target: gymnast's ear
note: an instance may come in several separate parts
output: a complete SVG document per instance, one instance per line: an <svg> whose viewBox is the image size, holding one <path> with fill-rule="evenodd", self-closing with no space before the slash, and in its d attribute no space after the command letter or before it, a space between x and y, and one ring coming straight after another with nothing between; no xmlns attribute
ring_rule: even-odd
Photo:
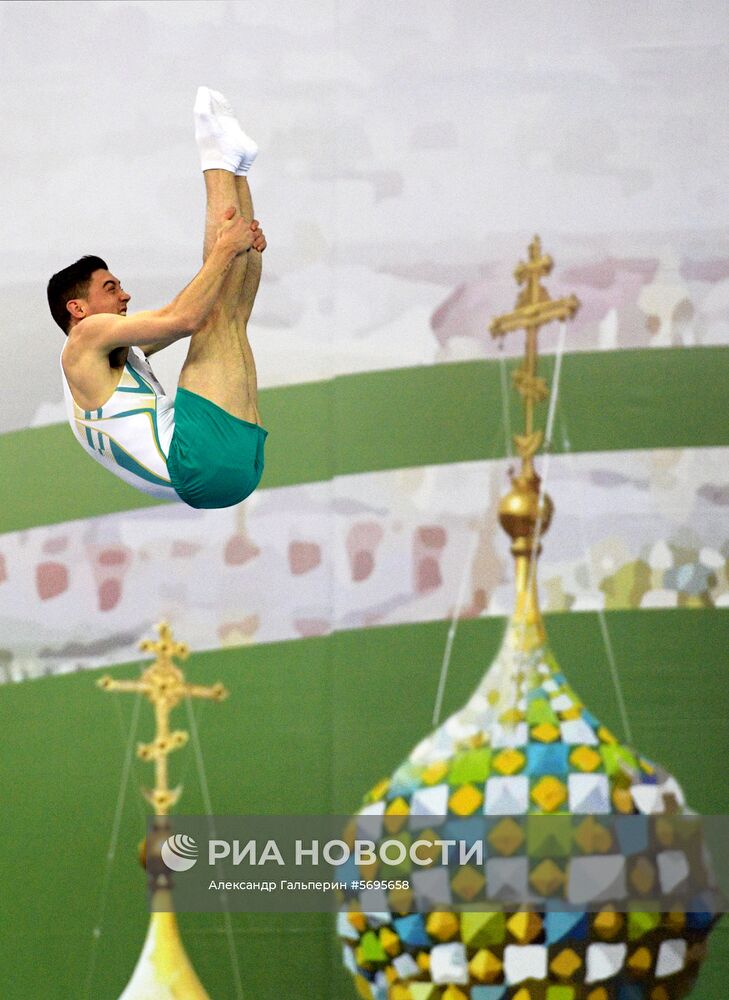
<svg viewBox="0 0 729 1000"><path fill-rule="evenodd" d="M66 308L71 317L78 322L85 317L87 312L85 302L83 299L71 299L66 302Z"/></svg>

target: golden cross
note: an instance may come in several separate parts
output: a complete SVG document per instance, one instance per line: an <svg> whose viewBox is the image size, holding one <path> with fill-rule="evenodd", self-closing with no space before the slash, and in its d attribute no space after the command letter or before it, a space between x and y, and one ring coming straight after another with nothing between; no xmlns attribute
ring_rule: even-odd
<svg viewBox="0 0 729 1000"><path fill-rule="evenodd" d="M543 442L543 431L534 429L534 405L545 400L548 394L548 386L545 379L537 375L537 334L541 326L555 320L564 320L573 317L580 304L574 295L553 301L540 280L551 272L553 264L552 257L542 253L540 239L536 235L528 248L529 254L527 262L520 262L514 272L515 280L524 287L518 296L515 310L494 319L489 327L493 337L501 337L517 329L524 328L526 332L526 351L522 364L513 374L514 385L524 400L525 420L524 434L514 434L514 442L522 461L522 475L528 478L534 477L533 458Z"/></svg>
<svg viewBox="0 0 729 1000"><path fill-rule="evenodd" d="M169 714L184 698L199 698L221 702L229 693L220 683L207 687L188 683L182 671L174 664L174 658L184 661L189 655L187 644L174 642L169 624L163 623L157 626L159 637L158 641L145 640L140 643L140 650L156 654L155 661L143 671L138 681L115 680L109 676L102 677L97 683L103 690L115 692L132 692L144 694L155 708L156 734L152 743L138 745L137 753L142 761L155 761L155 789L144 791L144 795L153 807L157 816L165 816L178 800L182 790L180 786L174 789L169 789L167 759L171 752L184 746L187 742L189 734L183 730L170 731Z"/></svg>

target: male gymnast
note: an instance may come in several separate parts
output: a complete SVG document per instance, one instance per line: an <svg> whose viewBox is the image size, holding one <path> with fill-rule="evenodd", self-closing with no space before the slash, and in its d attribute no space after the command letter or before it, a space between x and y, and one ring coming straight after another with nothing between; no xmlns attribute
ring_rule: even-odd
<svg viewBox="0 0 729 1000"><path fill-rule="evenodd" d="M265 237L254 217L247 175L258 151L256 144L243 132L224 96L203 86L198 91L194 108L196 142L199 148L207 198L202 269L167 306L127 316L128 294L100 257L86 256L53 276L48 285L48 302L54 319L68 337L60 358L68 419L78 441L99 462L128 483L157 498L180 500L194 508L221 508L239 503L255 489L261 479L266 431L260 426L255 364L247 336L247 326L260 280ZM146 358L177 340L189 337L190 342L174 399L164 393Z"/></svg>

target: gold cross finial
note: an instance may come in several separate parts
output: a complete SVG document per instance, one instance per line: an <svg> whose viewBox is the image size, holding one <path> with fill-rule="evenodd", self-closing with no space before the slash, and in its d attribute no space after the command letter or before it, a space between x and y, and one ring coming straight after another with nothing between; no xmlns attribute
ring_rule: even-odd
<svg viewBox="0 0 729 1000"><path fill-rule="evenodd" d="M144 791L145 796L153 807L157 816L165 816L178 800L182 790L179 786L174 789L169 789L167 759L171 752L184 746L187 742L189 734L183 730L170 731L169 714L184 698L199 698L221 702L229 693L220 683L207 687L188 683L182 671L174 664L174 659L186 660L190 652L186 644L175 642L168 623L157 625L159 636L157 641L145 640L140 643L140 650L155 653L155 661L143 671L137 681L119 680L104 675L97 683L105 691L141 693L146 696L155 708L156 732L152 743L138 745L137 753L142 761L155 761L155 789Z"/></svg>
<svg viewBox="0 0 729 1000"><path fill-rule="evenodd" d="M546 635L538 604L535 568L541 546L540 541L549 526L553 509L552 501L540 488L540 479L535 470L533 459L542 444L544 432L534 426L534 407L548 397L547 380L537 374L537 336L541 326L552 321L572 318L580 305L575 295L553 301L541 280L552 271L553 261L549 255L543 254L539 237L535 236L528 249L528 259L519 263L514 272L515 280L523 287L518 296L515 310L493 319L490 328L493 337L504 337L507 333L522 328L526 331L526 350L521 364L513 373L513 382L524 403L525 424L523 433L514 435L514 442L522 462L520 472L513 476L509 493L502 498L499 507L499 520L512 540L511 550L516 559L516 579L517 601L513 622L517 627L513 632L514 640L522 650L529 651L544 642Z"/></svg>
<svg viewBox="0 0 729 1000"><path fill-rule="evenodd" d="M514 274L516 281L525 288L518 294L515 311L494 318L489 329L494 337L503 337L508 333L521 328L525 329L527 335L525 356L521 366L513 373L514 385L524 400L525 418L524 434L514 436L514 442L522 461L522 475L533 476L533 458L541 446L544 432L534 428L534 406L548 397L548 386L545 379L537 375L537 337L540 326L556 320L564 320L573 317L580 304L574 295L553 301L540 280L552 271L553 259L547 254L542 254L540 238L536 234L528 249L528 260L520 262L515 269Z"/></svg>

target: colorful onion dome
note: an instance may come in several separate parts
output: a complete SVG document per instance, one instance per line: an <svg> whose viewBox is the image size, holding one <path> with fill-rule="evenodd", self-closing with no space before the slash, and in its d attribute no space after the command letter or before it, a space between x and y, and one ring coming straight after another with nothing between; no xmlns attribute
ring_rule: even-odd
<svg viewBox="0 0 729 1000"><path fill-rule="evenodd" d="M693 858L694 845L676 843L678 826L666 824L664 844L656 817L686 814L684 796L676 779L622 743L581 702L545 646L525 653L516 648L511 635L468 703L418 745L403 764L368 794L360 816L381 819L381 835L408 840L462 836L467 818L487 817L487 858L484 865L438 864L422 869L407 859L398 868L361 867L360 879L401 878L411 884L408 890L350 893L337 925L347 965L364 1000L676 1000L689 994L706 952L706 938L715 920L713 896L699 894L689 905L679 889ZM499 909L479 910L479 900L526 900L532 895L540 901L532 907L505 904ZM654 899L681 899L666 911L652 912ZM528 826L522 817L553 816L552 822ZM574 905L588 886L590 898L582 908ZM615 817L636 817L620 829ZM428 910L428 898L437 900L437 907ZM654 818L642 825L638 817ZM641 909L643 897L652 904Z"/></svg>

